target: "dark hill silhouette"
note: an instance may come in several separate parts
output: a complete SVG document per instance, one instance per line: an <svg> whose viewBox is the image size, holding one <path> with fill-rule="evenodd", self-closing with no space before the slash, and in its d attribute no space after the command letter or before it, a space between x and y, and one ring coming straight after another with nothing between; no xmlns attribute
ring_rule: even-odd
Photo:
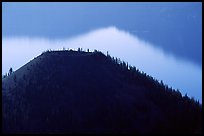
<svg viewBox="0 0 204 136"><path fill-rule="evenodd" d="M112 58L107 53L107 56L98 51L90 52L84 52L80 50L78 51L48 51L43 53L10 75L2 79L2 95L3 133L134 133L138 134L149 133L201 133L201 118L202 120L201 111L202 111L201 104L188 96L182 96L180 92L168 87L145 73L140 71L124 62L122 62L117 58Z"/></svg>

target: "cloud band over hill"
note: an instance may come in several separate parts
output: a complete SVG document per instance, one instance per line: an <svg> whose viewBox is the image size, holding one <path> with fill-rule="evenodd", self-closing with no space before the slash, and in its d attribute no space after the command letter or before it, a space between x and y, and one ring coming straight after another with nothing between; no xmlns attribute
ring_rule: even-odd
<svg viewBox="0 0 204 136"><path fill-rule="evenodd" d="M200 100L201 103L202 99L202 68L190 62L179 59L169 54L167 55L164 51L141 39L115 27L108 27L92 31L86 34L80 35L79 36L67 39L61 39L55 40L42 38L24 37L7 37L3 38L2 43L2 74L8 71L9 67L13 67L14 71L19 68L28 62L35 57L39 55L44 51L48 49L56 50L64 48L75 49L79 47L83 48L85 50L89 49L91 52L95 49L99 50L105 53L108 51L111 56L117 57L123 60L136 67L159 80L163 80L165 84L167 84L172 87L180 90L184 96L186 92L190 96Z"/></svg>

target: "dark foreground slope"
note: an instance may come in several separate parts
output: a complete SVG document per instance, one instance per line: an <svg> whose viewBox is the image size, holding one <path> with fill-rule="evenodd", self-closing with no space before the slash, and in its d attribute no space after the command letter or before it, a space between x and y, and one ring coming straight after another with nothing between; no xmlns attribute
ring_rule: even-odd
<svg viewBox="0 0 204 136"><path fill-rule="evenodd" d="M182 97L180 93L158 82L151 77L141 73L133 67L128 67L126 63L121 63L118 59L114 59L99 52L95 52L57 51L52 52L47 52L42 54L19 69L9 76L3 79L2 84L2 103L3 125L2 129L4 133L201 133L201 105L186 96Z"/></svg>

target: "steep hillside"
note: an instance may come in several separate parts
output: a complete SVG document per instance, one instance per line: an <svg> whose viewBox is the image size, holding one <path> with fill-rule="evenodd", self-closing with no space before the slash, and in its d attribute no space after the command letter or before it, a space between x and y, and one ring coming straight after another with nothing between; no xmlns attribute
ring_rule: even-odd
<svg viewBox="0 0 204 136"><path fill-rule="evenodd" d="M181 93L161 83L132 66L128 66L125 62L121 62L118 58L113 59L108 54L107 56L98 51L93 52L71 51L48 51L43 53L7 77L2 80L2 97L3 133L141 133L201 133L201 113L202 109L200 104L186 96L182 97Z"/></svg>

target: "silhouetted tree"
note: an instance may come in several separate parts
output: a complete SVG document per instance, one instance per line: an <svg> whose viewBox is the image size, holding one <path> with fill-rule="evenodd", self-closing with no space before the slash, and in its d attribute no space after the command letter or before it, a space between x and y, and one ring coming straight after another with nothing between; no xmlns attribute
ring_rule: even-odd
<svg viewBox="0 0 204 136"><path fill-rule="evenodd" d="M118 64L118 61L117 56L115 60L116 64Z"/></svg>
<svg viewBox="0 0 204 136"><path fill-rule="evenodd" d="M109 52L107 50L107 56L109 56Z"/></svg>
<svg viewBox="0 0 204 136"><path fill-rule="evenodd" d="M89 52L89 49L87 49L87 52Z"/></svg>
<svg viewBox="0 0 204 136"><path fill-rule="evenodd" d="M164 84L162 79L161 82L161 86L164 87Z"/></svg>
<svg viewBox="0 0 204 136"><path fill-rule="evenodd" d="M10 76L13 72L12 66L9 70L9 74Z"/></svg>
<svg viewBox="0 0 204 136"><path fill-rule="evenodd" d="M2 76L2 78L6 78L7 77L7 73L4 73L6 74Z"/></svg>

